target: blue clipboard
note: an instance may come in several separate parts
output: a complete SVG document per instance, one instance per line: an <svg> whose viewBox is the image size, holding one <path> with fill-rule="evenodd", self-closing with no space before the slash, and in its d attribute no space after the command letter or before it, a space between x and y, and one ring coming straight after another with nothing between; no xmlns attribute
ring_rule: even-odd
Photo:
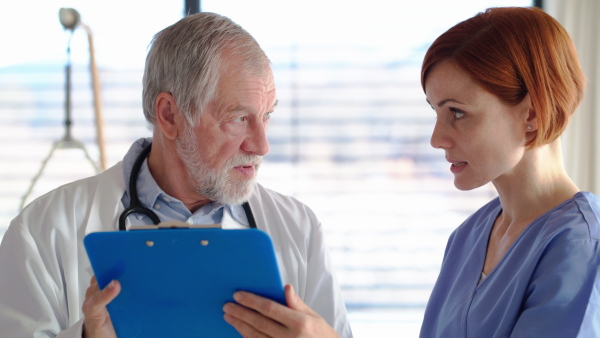
<svg viewBox="0 0 600 338"><path fill-rule="evenodd" d="M107 306L117 337L240 337L236 330L223 319L222 307L227 302L233 301L233 292L240 290L249 291L285 304L284 293L271 239L265 232L256 229L234 230L210 229L161 229L89 233L84 239L84 244L101 290L113 279L118 279L122 286L121 293Z"/></svg>

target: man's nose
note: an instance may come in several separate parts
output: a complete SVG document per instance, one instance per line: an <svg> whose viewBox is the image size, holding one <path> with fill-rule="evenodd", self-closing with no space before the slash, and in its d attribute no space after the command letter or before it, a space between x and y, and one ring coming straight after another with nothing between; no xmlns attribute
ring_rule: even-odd
<svg viewBox="0 0 600 338"><path fill-rule="evenodd" d="M267 137L267 125L261 121L257 121L257 123L252 124L248 134L242 146L243 150L260 156L264 156L268 153L270 149Z"/></svg>

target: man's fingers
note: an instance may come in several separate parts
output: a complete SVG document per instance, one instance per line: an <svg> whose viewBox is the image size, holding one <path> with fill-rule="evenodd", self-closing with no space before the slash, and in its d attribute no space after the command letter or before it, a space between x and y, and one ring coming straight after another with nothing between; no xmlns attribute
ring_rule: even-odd
<svg viewBox="0 0 600 338"><path fill-rule="evenodd" d="M116 280L112 280L102 291L102 297L100 297L105 306L113 300L120 293L121 287L120 283Z"/></svg>
<svg viewBox="0 0 600 338"><path fill-rule="evenodd" d="M86 293L86 300L90 298L93 294L99 291L95 277L94 275L90 281L90 286L87 288Z"/></svg>
<svg viewBox="0 0 600 338"><path fill-rule="evenodd" d="M288 307L266 298L250 293L242 291L234 293L234 300L241 305L254 310L263 315L287 326L289 324L290 318L295 318L297 315L294 310L289 309Z"/></svg>
<svg viewBox="0 0 600 338"><path fill-rule="evenodd" d="M291 283L284 286L284 291L287 304L290 308L306 313L313 315L318 315L308 306L307 306L295 292Z"/></svg>
<svg viewBox="0 0 600 338"><path fill-rule="evenodd" d="M110 283L102 290L100 290L95 280L86 291L86 299L83 306L83 311L86 317L94 317L103 314L107 305L118 295L121 289L120 283L115 280Z"/></svg>
<svg viewBox="0 0 600 338"><path fill-rule="evenodd" d="M284 337L286 329L280 324L273 320L269 319L257 312L234 303L228 303L223 307L224 313L225 311L224 319L236 329L244 337L258 338L259 337Z"/></svg>
<svg viewBox="0 0 600 338"><path fill-rule="evenodd" d="M244 321L230 315L226 314L224 316L225 321L234 327L242 337L247 338L268 338L268 336L258 331Z"/></svg>
<svg viewBox="0 0 600 338"><path fill-rule="evenodd" d="M121 291L121 286L119 282L115 280L110 283L101 291L94 276L90 281L90 285L86 291L86 297L83 304L82 309L84 316L84 337L94 338L99 337L103 338L116 337L108 311L106 307Z"/></svg>
<svg viewBox="0 0 600 338"><path fill-rule="evenodd" d="M96 305L98 306L105 307L119 294L120 290L120 284L117 280L113 280L102 290L101 290L94 295Z"/></svg>
<svg viewBox="0 0 600 338"><path fill-rule="evenodd" d="M253 315L250 310L243 308L237 304L229 303L224 306L225 315L224 316L225 321L231 325L245 338L265 338L270 336L263 332L268 329L268 325L266 322L267 319L263 317L261 318L255 317L259 315L255 311ZM269 325L280 325L273 322ZM271 329L276 331L276 328ZM246 311L249 313L244 313Z"/></svg>

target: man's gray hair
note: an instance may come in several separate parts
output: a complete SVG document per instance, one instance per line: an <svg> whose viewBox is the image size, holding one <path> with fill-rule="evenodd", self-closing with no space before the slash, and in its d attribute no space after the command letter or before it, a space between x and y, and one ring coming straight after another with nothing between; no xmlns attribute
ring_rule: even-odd
<svg viewBox="0 0 600 338"><path fill-rule="evenodd" d="M269 65L269 60L254 38L244 29L230 19L219 14L203 12L188 16L154 35L146 60L143 82L143 108L146 119L153 127L156 123L155 101L158 94L165 92L172 94L180 111L185 115L191 126L195 126L202 111L218 95L217 90L221 73L226 70L225 57L235 55L241 57L243 67L262 74Z"/></svg>

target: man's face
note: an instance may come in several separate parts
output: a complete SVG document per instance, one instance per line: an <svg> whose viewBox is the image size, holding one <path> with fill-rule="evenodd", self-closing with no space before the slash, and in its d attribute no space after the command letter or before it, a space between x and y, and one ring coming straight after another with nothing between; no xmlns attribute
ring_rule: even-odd
<svg viewBox="0 0 600 338"><path fill-rule="evenodd" d="M266 133L270 118L276 104L276 92L272 73L269 67L262 76L238 67L234 63L222 77L218 87L218 97L205 108L196 127L192 127L186 123L183 134L177 141L178 152L185 165L196 193L208 199L226 204L240 204L247 200L251 195L257 171L263 156L270 152Z"/></svg>

